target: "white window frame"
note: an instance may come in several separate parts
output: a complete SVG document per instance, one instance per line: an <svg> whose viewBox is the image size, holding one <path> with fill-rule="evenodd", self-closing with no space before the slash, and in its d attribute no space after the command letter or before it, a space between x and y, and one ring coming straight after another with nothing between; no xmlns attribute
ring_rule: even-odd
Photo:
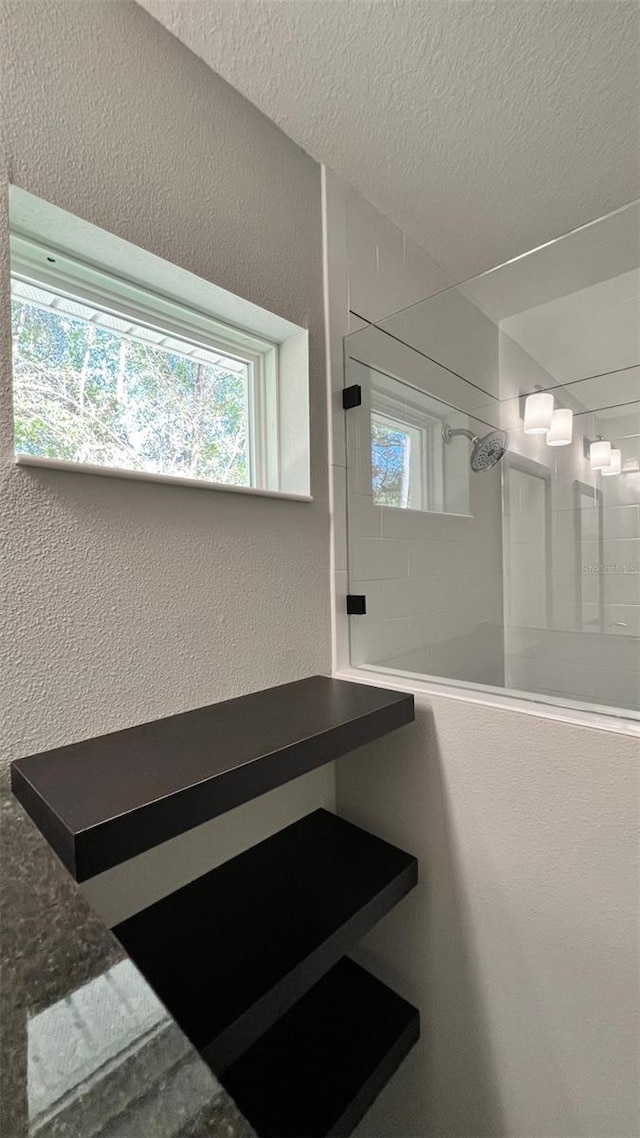
<svg viewBox="0 0 640 1138"><path fill-rule="evenodd" d="M443 421L420 406L419 393L417 393L415 406L404 400L394 397L372 385L371 392L371 419L383 422L385 426L405 432L418 444L411 447L409 487L406 504L396 508L406 508L424 511L442 512L444 508L444 487L443 468L444 452L442 436Z"/></svg>
<svg viewBox="0 0 640 1138"><path fill-rule="evenodd" d="M249 485L215 483L204 479L187 479L171 475L160 475L106 466L90 467L92 471L164 481L176 481L256 492L280 492L278 378L278 345L246 330L225 323L208 314L186 306L174 297L161 294L15 233L11 237L11 279L40 288L170 337L175 337L190 347L211 350L242 362L248 367L248 389ZM63 465L67 468L81 470L86 464L16 454L16 461L48 465Z"/></svg>

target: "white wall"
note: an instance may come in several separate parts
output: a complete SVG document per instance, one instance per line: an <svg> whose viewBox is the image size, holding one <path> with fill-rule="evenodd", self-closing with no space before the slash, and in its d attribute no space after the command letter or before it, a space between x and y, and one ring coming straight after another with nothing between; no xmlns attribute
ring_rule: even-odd
<svg viewBox="0 0 640 1138"><path fill-rule="evenodd" d="M12 461L6 196L3 192L0 242L3 258L0 520L3 760L330 669L328 511L322 291L320 170L310 158L134 3L45 0L26 4L9 0L1 5L0 64L7 152L4 176L35 194L311 330L312 504L16 467ZM173 861L172 877L188 877L216 862L216 827L185 843L144 862L148 891L169 889L163 867ZM328 770L279 798L278 817L301 813L333 798L333 774ZM247 846L270 830L275 816L273 803L267 811L239 816L237 840Z"/></svg>
<svg viewBox="0 0 640 1138"><path fill-rule="evenodd" d="M434 694L416 682L417 724L343 759L337 765L338 808L345 816L416 854L420 859L421 885L369 937L359 958L421 1009L423 1039L361 1124L358 1138L499 1138L634 1138L640 1119L637 1048L640 1019L638 973L640 848L637 819L640 790L640 742L634 737L553 719L530 703L518 710ZM349 649L344 603L346 590L344 417L338 406L343 378L340 340L348 327L346 280L349 276L346 190L328 171L324 171L325 233L333 421L333 509L336 562L334 585L335 666L348 671ZM386 311L394 311L395 284L391 279ZM431 289L441 287L441 277L432 267Z"/></svg>

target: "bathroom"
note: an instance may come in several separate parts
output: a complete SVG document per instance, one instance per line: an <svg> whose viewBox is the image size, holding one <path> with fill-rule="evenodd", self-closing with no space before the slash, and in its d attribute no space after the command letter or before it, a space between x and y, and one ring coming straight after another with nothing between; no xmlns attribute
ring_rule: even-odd
<svg viewBox="0 0 640 1138"><path fill-rule="evenodd" d="M1 1138L93 1138L251 1138L258 1133L206 1062L131 960L136 922L320 813L404 854L403 884L352 937L351 961L418 1014L420 1023L349 1119L357 1138L635 1138L640 1117L638 940L640 894L638 656L640 510L638 8L634 0L403 1L236 0L218 6L201 0L0 0L3 129L0 533L3 732L0 841L2 1016ZM61 431L52 457L35 411L24 434L9 299L34 268L18 246L26 230L42 251L55 229L55 249L75 253L78 264L180 300L191 314L169 328L185 376L196 323L208 305L237 335L225 358L269 365L275 345L283 378L277 461L255 444L236 484L173 469L116 470ZM246 700L311 682L298 725L301 754L307 720L317 731L325 679L364 704L337 750L292 774L285 765L240 801L239 759L225 810L149 839L149 825L127 814L128 773L140 756L115 748L94 782L53 779L56 794L71 790L89 821L111 800L120 853L98 840L84 878L53 832L10 789L10 772L100 741L172 722L234 704L240 710L228 740L285 728L283 708L266 723ZM22 293L54 328L64 281L52 251L37 266L43 295ZM125 387L117 346L95 365L85 396L113 413L106 381ZM324 1107L331 1087L290 1079L280 1099ZM113 314L83 282L86 327ZM141 305L126 334L136 347L153 320ZM236 940L234 961L267 945L261 936ZM390 715L397 718L365 739L361 720ZM498 431L507 439L487 457L476 440ZM81 367L46 378L70 385L86 379ZM189 968L176 966L163 982L189 981ZM145 779L160 777L158 757L144 765ZM291 915L279 927L297 947ZM595 444L614 469L603 475ZM162 775L180 775L180 757Z"/></svg>

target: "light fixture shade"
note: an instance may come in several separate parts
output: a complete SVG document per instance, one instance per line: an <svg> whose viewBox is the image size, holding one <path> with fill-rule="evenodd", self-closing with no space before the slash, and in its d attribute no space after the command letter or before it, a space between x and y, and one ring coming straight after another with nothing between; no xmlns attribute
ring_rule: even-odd
<svg viewBox="0 0 640 1138"><path fill-rule="evenodd" d="M563 446L572 443L573 415L572 410L567 408L558 408L553 411L550 428L546 440L548 446Z"/></svg>
<svg viewBox="0 0 640 1138"><path fill-rule="evenodd" d="M524 425L524 433L532 435L545 434L550 428L554 405L554 399L552 393L540 392L527 396L525 402Z"/></svg>
<svg viewBox="0 0 640 1138"><path fill-rule="evenodd" d="M620 474L621 472L621 449L611 449L611 461L609 465L601 469L601 475L606 476Z"/></svg>
<svg viewBox="0 0 640 1138"><path fill-rule="evenodd" d="M592 470L600 470L609 465L611 461L611 443L607 440L598 440L590 444L589 458Z"/></svg>

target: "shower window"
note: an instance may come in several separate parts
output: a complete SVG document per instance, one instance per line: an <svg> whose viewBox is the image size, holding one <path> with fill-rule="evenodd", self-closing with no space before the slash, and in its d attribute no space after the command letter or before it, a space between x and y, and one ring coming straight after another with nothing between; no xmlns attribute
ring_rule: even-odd
<svg viewBox="0 0 640 1138"><path fill-rule="evenodd" d="M425 475L425 432L422 428L404 423L379 413L372 412L371 438L372 442L372 481L374 502L378 505L388 505L403 508L423 509L426 496Z"/></svg>
<svg viewBox="0 0 640 1138"><path fill-rule="evenodd" d="M460 467L460 454L445 454L444 434L450 409L444 403L400 380L369 368L366 379L370 402L370 492L376 506L427 512L444 512L448 509L446 492L447 482L456 487L455 493L459 499L461 486L465 484L464 469L457 469L456 478L448 468L451 464ZM362 474L366 480L369 476L365 470Z"/></svg>
<svg viewBox="0 0 640 1138"><path fill-rule="evenodd" d="M371 410L371 450L373 499L376 504L415 510L443 510L442 491L442 422L425 415L411 422L381 411Z"/></svg>
<svg viewBox="0 0 640 1138"><path fill-rule="evenodd" d="M346 383L361 386L362 404L346 412L349 592L366 596L366 614L349 616L351 661L355 666L425 678L459 687L508 692L529 700L612 711L624 718L640 718L640 332L639 202L528 255L367 327L346 338ZM528 397L542 392L553 411L562 410L560 436L524 429ZM610 442L612 461L604 471L591 458L592 442Z"/></svg>

